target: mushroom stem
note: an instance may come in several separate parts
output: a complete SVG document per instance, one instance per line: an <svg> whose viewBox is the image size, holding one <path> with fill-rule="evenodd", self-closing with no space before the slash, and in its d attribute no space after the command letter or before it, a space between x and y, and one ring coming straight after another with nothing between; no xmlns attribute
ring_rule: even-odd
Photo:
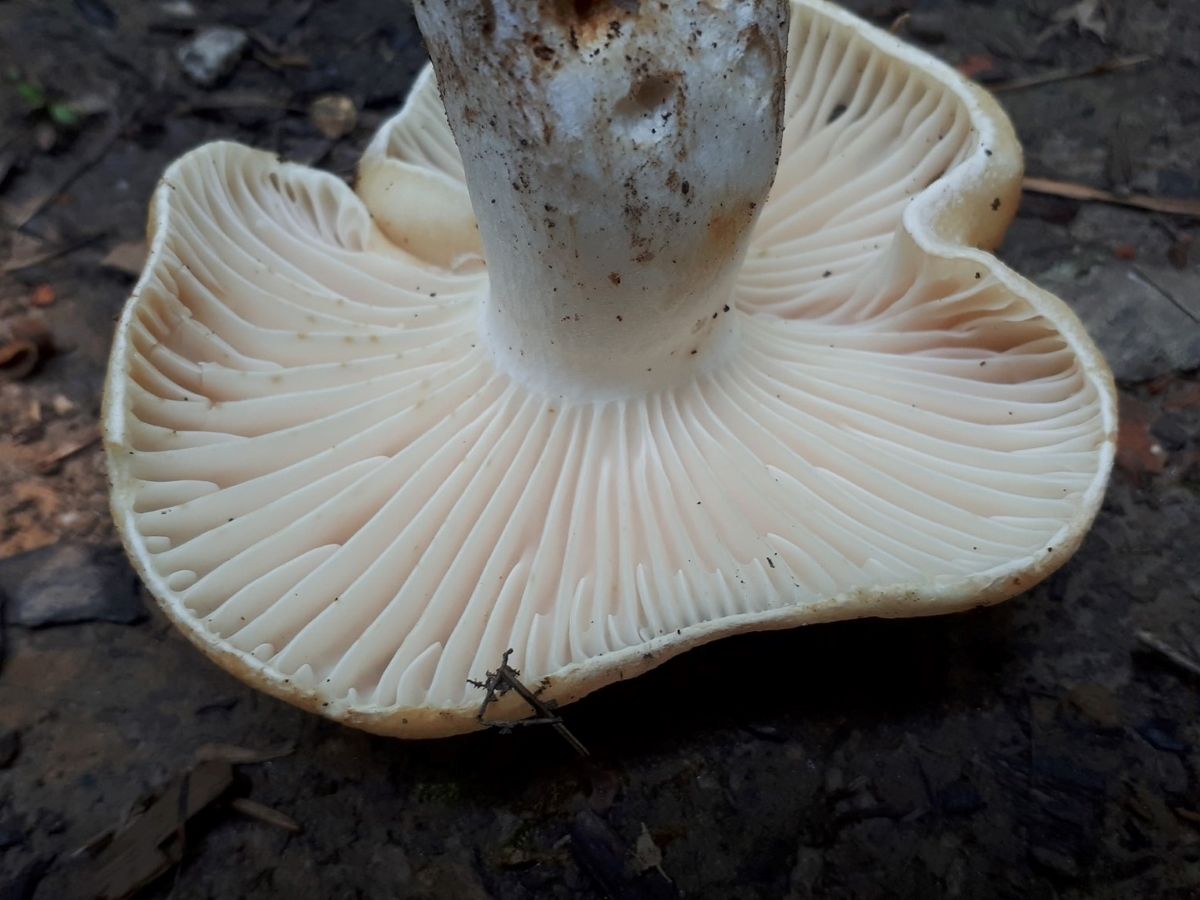
<svg viewBox="0 0 1200 900"><path fill-rule="evenodd" d="M491 291L482 311L484 337L502 369L545 394L585 399L630 395L680 382L713 362L734 338L732 287L751 229L775 176L782 131L788 3L778 0L423 0L414 5L461 154L487 260Z"/></svg>

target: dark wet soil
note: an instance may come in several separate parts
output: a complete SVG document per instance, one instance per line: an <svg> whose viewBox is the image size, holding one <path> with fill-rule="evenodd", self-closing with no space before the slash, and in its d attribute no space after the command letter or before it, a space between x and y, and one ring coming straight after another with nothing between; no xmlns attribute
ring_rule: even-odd
<svg viewBox="0 0 1200 900"><path fill-rule="evenodd" d="M1200 680L1185 664L1200 651L1200 259L1197 220L1029 195L1002 254L1013 266L1068 299L1092 329L1121 381L1123 423L1119 467L1095 529L1076 558L1037 590L996 608L928 621L867 621L725 640L568 708L568 723L593 754L583 762L549 729L414 744L371 737L302 713L250 690L200 658L149 604L113 550L95 422L112 323L132 282L113 249L136 256L151 188L167 162L201 141L235 138L348 176L371 129L399 103L423 56L409 13L401 4L212 0L181 18L177 4L132 0L0 0L0 202L10 223L42 207L24 229L0 236L0 324L35 316L58 348L30 377L0 385L0 586L10 606L0 637L0 896L46 898L88 895L75 848L122 821L138 798L163 790L205 743L295 748L277 761L241 767L234 789L300 823L296 834L217 804L188 825L181 866L148 888L147 897L402 897L1191 898L1200 894ZM884 24L911 8L908 38L991 84L1147 53L1138 67L1001 93L1027 148L1029 173L1124 192L1200 199L1200 7L1191 0L1102 0L1055 27L1068 2L856 2L851 6ZM183 78L174 51L204 25L241 27L252 41L231 75L205 89ZM50 615L14 611L38 566L70 584L77 605ZM326 92L348 95L359 111L357 127L340 140L323 137L307 115L310 102ZM1149 646L1142 632L1181 652L1184 666ZM64 126L59 103L86 110Z"/></svg>

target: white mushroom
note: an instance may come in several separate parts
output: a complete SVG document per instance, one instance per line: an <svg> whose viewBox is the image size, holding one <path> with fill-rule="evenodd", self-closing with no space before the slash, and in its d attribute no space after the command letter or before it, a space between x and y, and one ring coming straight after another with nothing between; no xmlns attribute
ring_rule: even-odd
<svg viewBox="0 0 1200 900"><path fill-rule="evenodd" d="M994 101L943 65L819 0L784 4L702 0L660 4L429 0L416 6L444 90L460 156L428 70L365 154L357 195L336 179L230 143L202 146L171 166L154 198L151 257L117 328L104 414L116 518L131 557L167 614L214 660L270 693L370 731L418 737L478 728L478 679L512 647L512 662L545 699L564 703L723 635L855 617L928 615L1000 601L1032 586L1068 559L1097 511L1112 459L1116 415L1109 371L1072 312L989 256L1016 210L1021 164L1012 129ZM511 694L494 711L505 718L527 712Z"/></svg>

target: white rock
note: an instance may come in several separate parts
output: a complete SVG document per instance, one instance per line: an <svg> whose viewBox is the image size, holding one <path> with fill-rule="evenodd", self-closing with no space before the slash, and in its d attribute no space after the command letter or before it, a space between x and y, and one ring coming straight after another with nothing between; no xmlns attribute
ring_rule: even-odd
<svg viewBox="0 0 1200 900"><path fill-rule="evenodd" d="M224 27L215 27L201 30L188 42L179 47L176 54L178 62L189 79L204 87L211 87L233 71L249 43L247 35L239 29Z"/></svg>

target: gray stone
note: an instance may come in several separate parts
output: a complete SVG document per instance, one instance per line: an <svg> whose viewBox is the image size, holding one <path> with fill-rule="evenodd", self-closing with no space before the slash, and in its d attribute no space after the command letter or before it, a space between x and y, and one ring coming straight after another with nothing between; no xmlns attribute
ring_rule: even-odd
<svg viewBox="0 0 1200 900"><path fill-rule="evenodd" d="M248 35L239 29L224 27L213 27L200 31L190 40L178 48L176 55L182 69L189 79L204 87L212 87L231 73L240 60L248 44Z"/></svg>
<svg viewBox="0 0 1200 900"><path fill-rule="evenodd" d="M1185 297L1175 293L1182 278L1174 278L1167 289L1164 271L1105 262L1079 273L1072 261L1052 268L1033 279L1036 283L1063 298L1079 316L1107 359L1118 381L1135 382L1200 366L1200 326L1190 307L1200 289L1200 279L1191 277L1192 288Z"/></svg>
<svg viewBox="0 0 1200 900"><path fill-rule="evenodd" d="M146 612L137 594L136 577L120 549L67 542L62 542L48 547L0 560L0 592L7 597L7 620L11 625L35 628L95 621L132 624L145 618Z"/></svg>

